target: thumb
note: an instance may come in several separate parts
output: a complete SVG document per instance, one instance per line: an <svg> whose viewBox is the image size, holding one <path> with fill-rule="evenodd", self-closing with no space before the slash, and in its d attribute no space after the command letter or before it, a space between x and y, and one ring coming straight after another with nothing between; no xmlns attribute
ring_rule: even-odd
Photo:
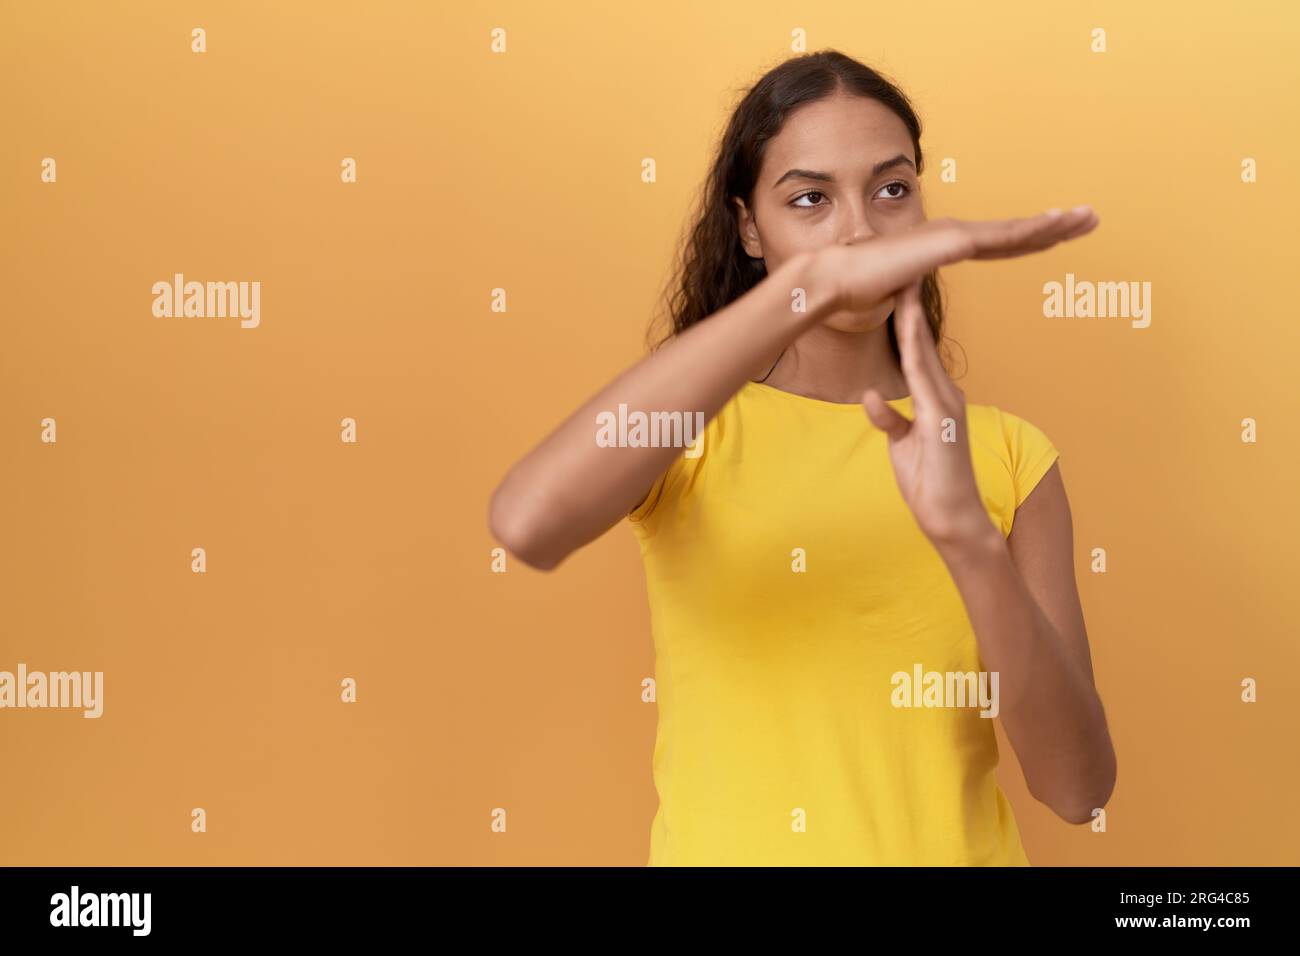
<svg viewBox="0 0 1300 956"><path fill-rule="evenodd" d="M863 396L863 404L868 417L875 426L886 432L891 441L902 438L907 432L912 422L886 403L874 388L868 388Z"/></svg>

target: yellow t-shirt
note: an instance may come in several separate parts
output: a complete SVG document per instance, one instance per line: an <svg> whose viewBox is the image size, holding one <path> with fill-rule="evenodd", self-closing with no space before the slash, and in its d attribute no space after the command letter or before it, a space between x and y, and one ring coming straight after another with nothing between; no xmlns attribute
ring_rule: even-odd
<svg viewBox="0 0 1300 956"><path fill-rule="evenodd" d="M980 707L896 706L894 675L982 671L975 634L950 573L899 494L885 437L859 405L823 401L749 382L707 424L699 457L678 456L629 516L644 560L656 657L657 730L652 771L660 802L651 829L650 865L1028 865L1010 805L995 780L998 748L992 718L979 716ZM994 406L966 405L974 472L984 504L1005 537L1016 511L1058 455L1039 428ZM911 419L910 396L889 403Z"/></svg>

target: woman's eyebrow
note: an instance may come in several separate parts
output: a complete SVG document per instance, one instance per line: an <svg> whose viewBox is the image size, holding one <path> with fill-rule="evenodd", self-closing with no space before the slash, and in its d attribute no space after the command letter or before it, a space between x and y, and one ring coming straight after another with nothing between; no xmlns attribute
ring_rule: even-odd
<svg viewBox="0 0 1300 956"><path fill-rule="evenodd" d="M830 182L834 181L834 176L826 172L795 168L791 168L773 183L774 188L789 179L799 178ZM900 165L914 166L911 160L902 153L892 158L876 164L872 169L870 175L874 176L887 169Z"/></svg>

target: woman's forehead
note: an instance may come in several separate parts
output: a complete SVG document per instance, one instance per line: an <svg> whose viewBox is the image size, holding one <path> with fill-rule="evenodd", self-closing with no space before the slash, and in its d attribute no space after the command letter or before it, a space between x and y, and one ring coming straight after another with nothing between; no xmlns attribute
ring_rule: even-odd
<svg viewBox="0 0 1300 956"><path fill-rule="evenodd" d="M767 145L759 179L773 183L792 169L827 172L837 179L846 178L869 177L876 166L901 154L915 163L915 153L910 133L900 118L881 103L860 97L840 97L841 102L819 101L808 104L791 114L780 132Z"/></svg>

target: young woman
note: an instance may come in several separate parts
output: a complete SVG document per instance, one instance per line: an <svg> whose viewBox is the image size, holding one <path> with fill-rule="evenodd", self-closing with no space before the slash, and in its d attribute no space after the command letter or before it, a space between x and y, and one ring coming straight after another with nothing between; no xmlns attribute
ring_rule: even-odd
<svg viewBox="0 0 1300 956"><path fill-rule="evenodd" d="M726 128L669 301L673 328L667 339L587 402L511 469L491 498L490 528L514 556L547 570L627 516L638 538L646 572L655 647L658 724L653 771L660 804L651 828L650 865L1028 865L1011 809L994 776L999 755L991 717L1000 717L1034 796L1071 824L1088 822L1114 789L1115 759L1094 678L1073 567L1071 518L1055 449L1040 429L1007 410L967 402L938 357L944 319L936 269L948 263L1025 255L1086 234L1099 222L1089 207L983 222L926 219L922 206L920 123L903 93L873 70L833 50L793 58L765 75L744 97ZM703 433L611 443L596 438L623 404L623 415L677 412L704 423Z"/></svg>

